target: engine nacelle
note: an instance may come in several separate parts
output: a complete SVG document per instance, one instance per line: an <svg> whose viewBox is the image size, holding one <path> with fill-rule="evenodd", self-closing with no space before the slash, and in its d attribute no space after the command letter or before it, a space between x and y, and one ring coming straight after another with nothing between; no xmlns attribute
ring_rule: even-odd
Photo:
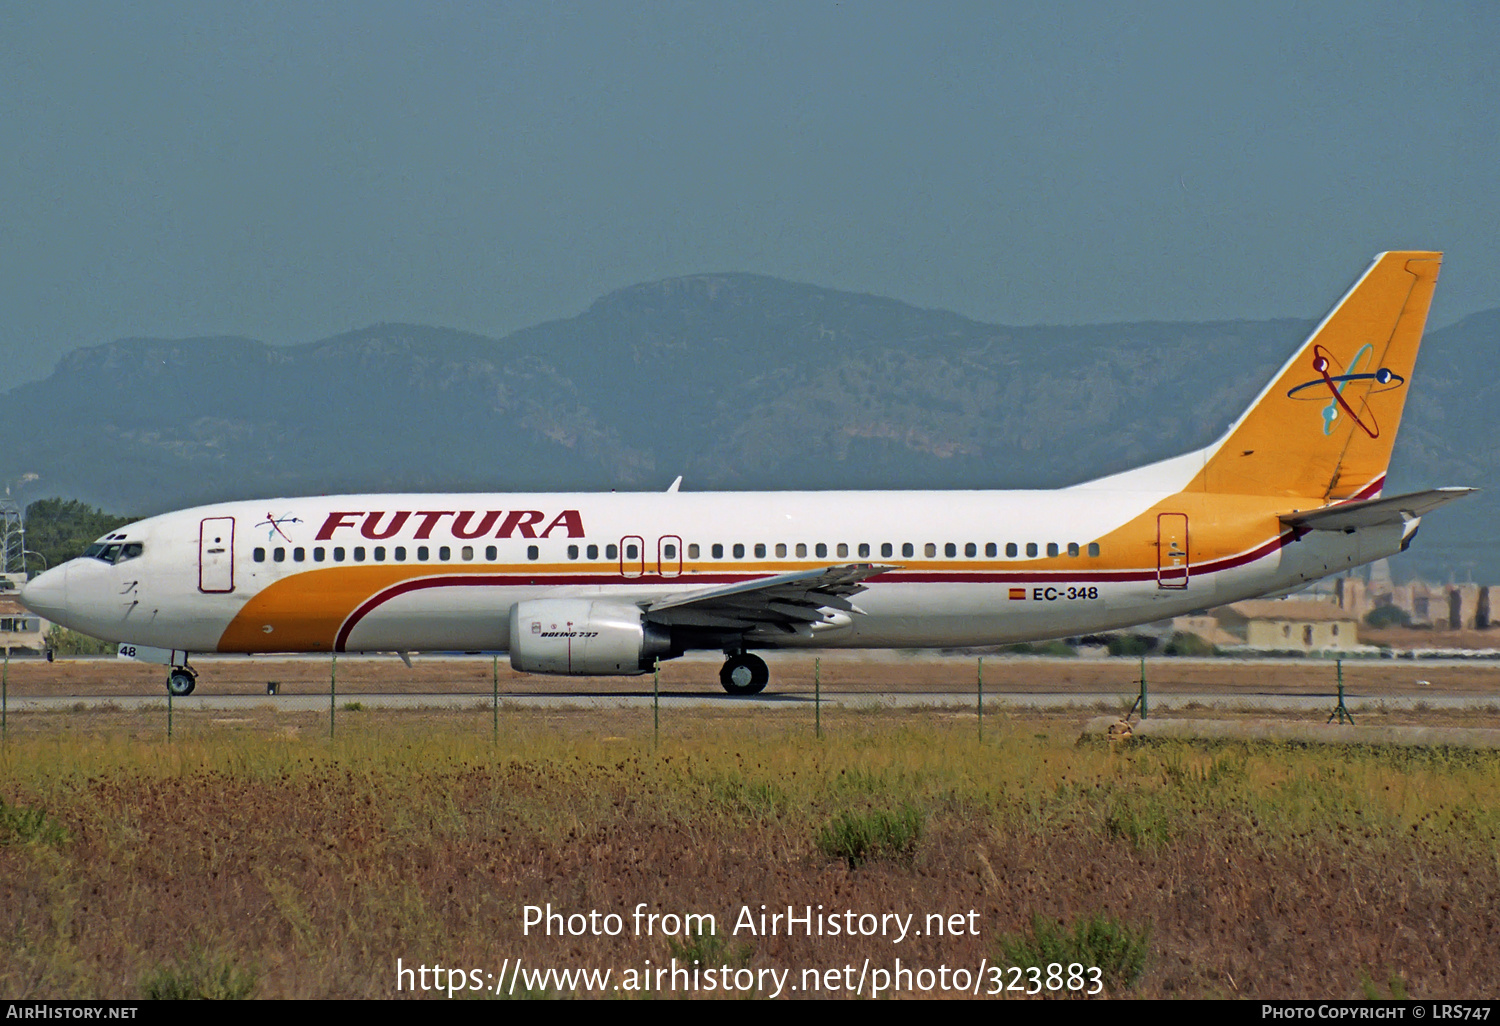
<svg viewBox="0 0 1500 1026"><path fill-rule="evenodd" d="M645 622L641 608L630 604L582 599L542 599L516 603L510 614L510 660L512 667L520 672L577 675L634 675L650 670L658 657L670 656L672 647L669 629Z"/></svg>

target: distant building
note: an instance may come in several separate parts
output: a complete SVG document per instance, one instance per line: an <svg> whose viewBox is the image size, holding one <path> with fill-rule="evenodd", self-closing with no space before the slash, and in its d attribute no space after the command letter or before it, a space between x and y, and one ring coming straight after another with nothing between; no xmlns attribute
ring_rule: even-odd
<svg viewBox="0 0 1500 1026"><path fill-rule="evenodd" d="M1470 583L1439 584L1418 579L1399 586L1373 575L1368 583L1354 576L1337 580L1336 595L1339 607L1361 622L1376 608L1393 606L1405 613L1412 625L1444 630L1487 629L1494 625L1492 610L1492 587Z"/></svg>
<svg viewBox="0 0 1500 1026"><path fill-rule="evenodd" d="M43 651L46 646L45 635L52 624L21 606L13 589L0 590L0 646L15 650Z"/></svg>
<svg viewBox="0 0 1500 1026"><path fill-rule="evenodd" d="M1212 615L1221 630L1235 637L1240 645L1262 650L1308 652L1325 651L1355 651L1363 648L1358 639L1358 620L1335 602L1293 599L1289 600L1251 600L1213 609Z"/></svg>

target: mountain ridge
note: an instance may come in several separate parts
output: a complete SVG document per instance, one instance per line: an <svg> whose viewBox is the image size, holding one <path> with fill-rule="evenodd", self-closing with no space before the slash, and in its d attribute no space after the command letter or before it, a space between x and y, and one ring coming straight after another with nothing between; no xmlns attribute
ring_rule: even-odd
<svg viewBox="0 0 1500 1026"><path fill-rule="evenodd" d="M184 339L129 338L82 348L64 356L48 378L16 386L0 396L0 481L38 473L27 496L59 495L142 515L218 499L342 491L652 489L683 473L689 489L1059 487L1206 446L1252 400L1315 322L1298 319L1005 326L889 299L736 272L680 276L613 289L573 316L532 325L500 338L438 326L385 322L286 347L232 335ZM1500 457L1484 443L1500 429L1500 311L1492 309L1427 334L1387 491L1446 484L1493 486L1500 478ZM1500 559L1482 539L1495 510L1483 495L1436 514L1415 549L1423 566L1472 567L1500 578Z"/></svg>

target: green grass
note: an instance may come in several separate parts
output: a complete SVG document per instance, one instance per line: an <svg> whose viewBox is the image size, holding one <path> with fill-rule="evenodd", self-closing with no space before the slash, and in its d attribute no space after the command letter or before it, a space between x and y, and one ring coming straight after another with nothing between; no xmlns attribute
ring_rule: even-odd
<svg viewBox="0 0 1500 1026"><path fill-rule="evenodd" d="M139 984L141 996L149 1000L229 1000L250 998L257 983L255 973L241 968L228 955L213 955L195 945L182 960L159 964L142 974Z"/></svg>
<svg viewBox="0 0 1500 1026"><path fill-rule="evenodd" d="M64 844L70 839L67 831L41 809L9 804L0 796L0 845L23 844L34 842L51 845Z"/></svg>
<svg viewBox="0 0 1500 1026"><path fill-rule="evenodd" d="M842 859L853 869L875 859L910 861L914 856L923 833L923 817L920 811L909 804L893 811L879 809L866 812L850 811L840 812L819 832L816 843L818 851L827 857Z"/></svg>
<svg viewBox="0 0 1500 1026"><path fill-rule="evenodd" d="M1046 989L1066 992L1070 967L1079 966L1085 971L1071 978L1080 985L1073 992L1092 990L1095 976L1087 970L1098 968L1098 980L1109 993L1118 995L1134 987L1145 971L1149 950L1149 927L1130 927L1103 913L1096 913L1064 927L1039 915L1033 915L1030 929L1024 933L1004 935L996 941L1001 965L1041 968L1045 987L1050 966L1060 966L1062 979L1057 986Z"/></svg>

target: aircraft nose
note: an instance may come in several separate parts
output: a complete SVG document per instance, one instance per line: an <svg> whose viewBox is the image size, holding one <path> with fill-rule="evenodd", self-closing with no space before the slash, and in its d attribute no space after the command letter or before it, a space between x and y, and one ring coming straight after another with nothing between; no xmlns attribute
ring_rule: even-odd
<svg viewBox="0 0 1500 1026"><path fill-rule="evenodd" d="M22 586L18 596L21 603L28 609L49 620L57 621L65 616L68 606L68 581L72 568L71 562L59 567L45 571Z"/></svg>

